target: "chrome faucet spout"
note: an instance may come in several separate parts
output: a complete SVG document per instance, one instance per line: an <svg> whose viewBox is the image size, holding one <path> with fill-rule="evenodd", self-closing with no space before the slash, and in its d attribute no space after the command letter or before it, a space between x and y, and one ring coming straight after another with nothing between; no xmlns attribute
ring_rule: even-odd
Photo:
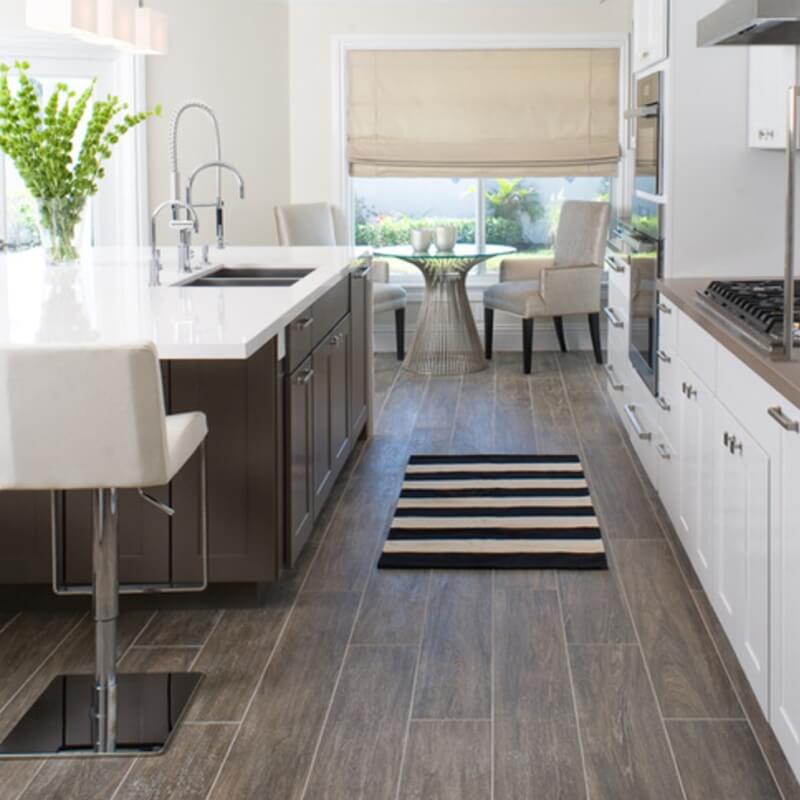
<svg viewBox="0 0 800 800"><path fill-rule="evenodd" d="M214 130L217 162L222 160L222 153L220 129L216 115L209 105L199 100L190 100L178 108L173 115L170 123L169 144L169 154L171 178L171 199L177 201L181 196L181 184L179 168L178 147L178 134L180 121L184 113L191 109L196 109L204 112L210 118ZM217 190L217 202L221 201L221 170L218 170L216 186Z"/></svg>
<svg viewBox="0 0 800 800"><path fill-rule="evenodd" d="M193 202L193 189L195 180L200 173L211 168L215 168L219 171L224 170L231 172L237 180L240 200L245 198L245 183L243 177L237 168L231 164L220 160L216 160L199 165L191 174L187 182L185 195L186 203L194 207L201 207L207 205L216 207L216 231L217 247L222 250L225 246L224 227L224 204L220 196L215 204L197 204Z"/></svg>

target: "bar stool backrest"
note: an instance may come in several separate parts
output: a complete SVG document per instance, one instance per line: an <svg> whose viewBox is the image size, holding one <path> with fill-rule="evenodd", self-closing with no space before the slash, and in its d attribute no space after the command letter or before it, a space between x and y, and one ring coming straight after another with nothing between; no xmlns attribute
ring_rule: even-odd
<svg viewBox="0 0 800 800"><path fill-rule="evenodd" d="M0 489L38 489L119 488L157 486L167 481L166 419L161 377L156 351L152 343L134 343L122 345L26 346L0 349Z"/></svg>

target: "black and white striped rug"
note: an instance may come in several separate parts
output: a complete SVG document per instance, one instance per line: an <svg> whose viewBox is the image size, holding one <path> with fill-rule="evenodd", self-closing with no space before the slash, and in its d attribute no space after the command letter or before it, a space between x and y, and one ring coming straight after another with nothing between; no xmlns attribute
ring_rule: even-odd
<svg viewBox="0 0 800 800"><path fill-rule="evenodd" d="M379 568L530 568L607 569L605 548L581 461L575 456L466 455L415 455L410 458L392 524L379 561Z"/></svg>

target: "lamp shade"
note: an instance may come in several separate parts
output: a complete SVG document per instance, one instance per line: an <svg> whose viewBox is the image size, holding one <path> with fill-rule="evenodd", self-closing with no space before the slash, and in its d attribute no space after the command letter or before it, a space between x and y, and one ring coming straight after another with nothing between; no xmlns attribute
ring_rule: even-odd
<svg viewBox="0 0 800 800"><path fill-rule="evenodd" d="M141 7L136 10L136 38L135 49L137 53L148 55L159 55L166 54L168 50L168 18L164 13L148 7Z"/></svg>
<svg viewBox="0 0 800 800"><path fill-rule="evenodd" d="M97 35L98 27L98 13L99 5L97 0L26 0L26 24L32 28L49 32L85 36Z"/></svg>

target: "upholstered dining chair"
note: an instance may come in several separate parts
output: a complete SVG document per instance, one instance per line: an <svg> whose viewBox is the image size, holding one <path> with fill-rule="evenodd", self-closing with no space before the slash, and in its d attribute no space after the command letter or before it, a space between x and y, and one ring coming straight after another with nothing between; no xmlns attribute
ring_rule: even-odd
<svg viewBox="0 0 800 800"><path fill-rule="evenodd" d="M596 362L602 363L599 319L601 282L610 215L610 205L604 202L567 201L563 206L556 236L553 259L540 257L505 259L500 264L500 281L484 292L486 358L492 359L494 318L495 311L501 311L522 318L523 336L523 361L525 374L531 373L534 324L536 318L552 316L562 353L567 351L562 318L567 315L587 314Z"/></svg>
<svg viewBox="0 0 800 800"><path fill-rule="evenodd" d="M284 205L275 207L275 214L279 244L283 246L335 246L340 243L337 238L333 206L327 203L319 203ZM407 291L403 288L389 283L389 266L387 262L375 260L373 264L373 273L375 280L373 295L374 310L376 314L393 311L395 316L397 358L402 361L405 357L405 313L407 302Z"/></svg>

